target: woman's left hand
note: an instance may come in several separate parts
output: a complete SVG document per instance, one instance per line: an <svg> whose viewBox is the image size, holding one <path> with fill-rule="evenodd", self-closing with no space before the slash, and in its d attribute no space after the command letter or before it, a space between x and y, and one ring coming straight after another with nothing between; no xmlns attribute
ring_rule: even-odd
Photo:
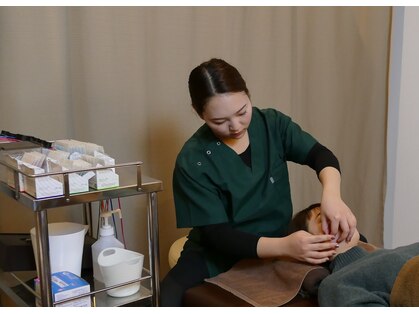
<svg viewBox="0 0 419 314"><path fill-rule="evenodd" d="M356 230L357 221L356 218L348 206L344 203L342 199L338 197L322 197L321 208L322 228L325 234L331 234L338 238L336 239L338 243L346 239L347 242L349 242L354 234Z"/></svg>
<svg viewBox="0 0 419 314"><path fill-rule="evenodd" d="M337 242L342 242L343 240L350 241L356 230L357 221L351 210L343 201L340 196L340 174L338 170L332 167L326 167L320 172L319 177L323 187L321 202L321 210L322 228L324 233L334 235Z"/></svg>

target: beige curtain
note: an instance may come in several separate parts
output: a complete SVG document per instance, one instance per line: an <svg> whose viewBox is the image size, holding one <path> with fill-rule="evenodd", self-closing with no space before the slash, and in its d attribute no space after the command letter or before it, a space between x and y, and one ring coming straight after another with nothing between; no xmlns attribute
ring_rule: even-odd
<svg viewBox="0 0 419 314"><path fill-rule="evenodd" d="M48 140L70 138L101 144L119 162L143 160L145 174L163 180L166 189L158 195L160 230L160 245L162 276L168 271L167 255L171 242L189 231L176 229L171 182L175 158L183 143L203 123L191 110L187 88L187 79L191 68L211 57L221 57L237 66L247 81L254 105L261 107L274 107L291 116L338 156L342 170L342 196L357 216L360 230L373 243L382 244L386 121L387 103L386 96L389 36L391 9L387 7L0 7L0 129L16 133L28 134ZM145 201L140 198L122 199L128 248L147 253L145 238ZM320 188L315 175L310 169L290 165L295 211L320 200ZM32 213L4 196L0 196L0 232L27 232L33 224ZM66 210L49 212L50 219L81 219L80 210Z"/></svg>

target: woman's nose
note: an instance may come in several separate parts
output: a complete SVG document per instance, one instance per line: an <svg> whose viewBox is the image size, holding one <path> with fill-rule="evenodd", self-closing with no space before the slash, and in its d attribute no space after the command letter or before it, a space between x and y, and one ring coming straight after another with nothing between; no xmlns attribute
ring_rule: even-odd
<svg viewBox="0 0 419 314"><path fill-rule="evenodd" d="M231 131L235 131L239 130L239 121L237 119L233 119L230 121L229 128Z"/></svg>

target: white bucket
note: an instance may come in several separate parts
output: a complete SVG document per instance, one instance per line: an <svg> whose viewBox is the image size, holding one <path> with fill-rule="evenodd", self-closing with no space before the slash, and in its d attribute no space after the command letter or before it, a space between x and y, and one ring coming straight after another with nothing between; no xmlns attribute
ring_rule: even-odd
<svg viewBox="0 0 419 314"><path fill-rule="evenodd" d="M51 274L56 272L65 271L71 272L80 277L81 273L82 257L83 253L84 239L86 233L88 229L88 226L69 222L61 222L59 223L52 223L48 224L49 241ZM32 228L30 231L32 244L35 256L36 266L39 277L39 271L36 236L36 229Z"/></svg>
<svg viewBox="0 0 419 314"><path fill-rule="evenodd" d="M106 248L99 253L98 262L103 278L106 287L108 287L141 278L144 259L144 255L136 252L116 247L111 248ZM140 287L140 282L116 288L107 291L107 294L113 297L125 297L133 294L139 291Z"/></svg>

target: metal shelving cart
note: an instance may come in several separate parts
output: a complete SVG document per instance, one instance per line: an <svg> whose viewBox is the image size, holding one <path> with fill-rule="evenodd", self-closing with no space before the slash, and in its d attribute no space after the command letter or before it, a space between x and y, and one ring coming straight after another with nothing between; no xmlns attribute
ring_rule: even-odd
<svg viewBox="0 0 419 314"><path fill-rule="evenodd" d="M49 254L48 219L47 214L49 209L79 204L83 206L84 219L89 228L89 234L92 235L92 202L141 195L147 195L147 220L148 228L147 232L150 270L144 268L142 277L138 280L106 288L95 283L92 292L76 297L80 298L87 295L92 295L97 306L119 306L143 299L151 300L151 306L159 306L160 291L159 286L159 250L158 225L157 192L164 190L162 181L142 175L141 170L142 161L132 162L103 167L96 167L88 169L82 171L94 171L112 168L116 170L130 169L125 176L120 175L120 183L118 187L101 190L89 189L89 191L70 195L69 182L69 174L79 172L81 170L56 172L34 175L28 175L0 160L0 166L14 173L14 189L5 182L0 182L0 192L6 194L33 211L37 238L38 252L40 287L40 295L33 291L31 293L38 296L42 306L54 306L65 301L54 303L53 299L50 279L51 271ZM19 190L19 174L34 178L56 175L63 176L63 195L38 199ZM17 274L3 272L0 278L0 288L20 305L29 305L18 297L10 287L10 282L18 282L27 289L32 290ZM124 298L114 298L106 296L105 291L138 281L142 282L140 291L135 295ZM25 272L23 277L31 276ZM134 167L135 171L131 171Z"/></svg>

